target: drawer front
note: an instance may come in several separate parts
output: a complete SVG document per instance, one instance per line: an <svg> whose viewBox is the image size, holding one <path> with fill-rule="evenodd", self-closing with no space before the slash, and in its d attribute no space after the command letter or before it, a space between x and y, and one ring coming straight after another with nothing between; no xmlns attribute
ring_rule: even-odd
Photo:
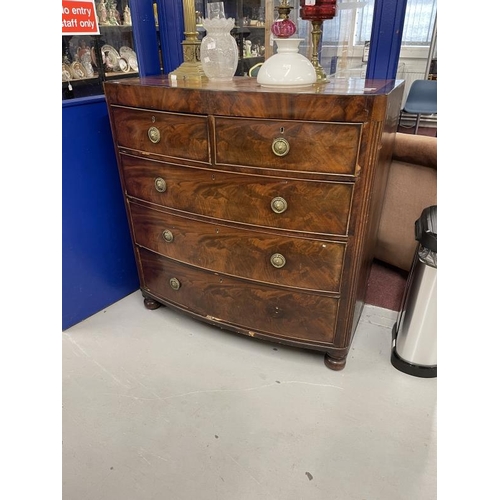
<svg viewBox="0 0 500 500"><path fill-rule="evenodd" d="M250 331L258 331L291 339L332 343L338 307L338 299L307 293L302 293L284 290L226 277L180 264L142 249L140 255L143 277L143 285L155 295L198 315L228 323Z"/></svg>
<svg viewBox="0 0 500 500"><path fill-rule="evenodd" d="M154 203L192 213L219 219L255 225L308 232L341 235L347 234L353 188L353 184L328 182L302 181L280 178L232 173L177 166L127 155L120 155L127 195Z"/></svg>
<svg viewBox="0 0 500 500"><path fill-rule="evenodd" d="M195 221L188 218L172 215L130 203L135 241L139 245L176 260L213 271L264 282L281 285L321 291L339 292L345 248L343 243L277 236L263 232L234 228L225 225Z"/></svg>
<svg viewBox="0 0 500 500"><path fill-rule="evenodd" d="M112 117L115 127L115 141L117 146L170 157L210 163L210 155L208 133L208 117L202 116L190 115L116 107L112 107Z"/></svg>
<svg viewBox="0 0 500 500"><path fill-rule="evenodd" d="M361 124L345 124L339 123L260 120L215 117L215 162L221 164L229 164L276 169L351 175L355 174L361 135Z"/></svg>

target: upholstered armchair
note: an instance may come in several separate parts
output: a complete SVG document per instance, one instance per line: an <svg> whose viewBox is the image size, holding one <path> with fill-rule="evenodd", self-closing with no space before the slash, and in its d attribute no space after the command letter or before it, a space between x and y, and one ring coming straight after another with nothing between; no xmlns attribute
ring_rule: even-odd
<svg viewBox="0 0 500 500"><path fill-rule="evenodd" d="M423 209L432 205L437 205L437 138L419 135L397 133L394 151L388 177L386 192L381 215L375 252L375 258L398 268L409 271L412 263L417 243L415 239L414 224L421 214Z"/></svg>

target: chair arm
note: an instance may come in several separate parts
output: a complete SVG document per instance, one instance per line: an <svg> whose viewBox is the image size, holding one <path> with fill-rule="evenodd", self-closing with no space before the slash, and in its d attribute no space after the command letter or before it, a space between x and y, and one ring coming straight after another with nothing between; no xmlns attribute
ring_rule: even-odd
<svg viewBox="0 0 500 500"><path fill-rule="evenodd" d="M437 169L437 138L425 136L401 133L396 133L394 148L392 159L417 165L425 166Z"/></svg>
<svg viewBox="0 0 500 500"><path fill-rule="evenodd" d="M420 140L402 138L398 145L396 152L390 165L385 195L383 203L375 250L375 258L406 271L410 270L417 243L415 239L414 224L421 214L423 209L429 206L437 204L437 179L436 138L417 136ZM410 162L395 159L396 155L400 158L406 158L414 152ZM421 165L415 163L417 158L423 160ZM422 148L417 148L417 143L422 144Z"/></svg>

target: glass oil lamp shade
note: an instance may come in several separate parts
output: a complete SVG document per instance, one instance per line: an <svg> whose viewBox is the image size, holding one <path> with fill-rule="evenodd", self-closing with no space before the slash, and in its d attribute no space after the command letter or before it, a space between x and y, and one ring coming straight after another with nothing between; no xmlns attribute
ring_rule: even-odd
<svg viewBox="0 0 500 500"><path fill-rule="evenodd" d="M295 24L289 19L277 19L271 26L271 30L274 35L279 38L287 38L295 34L296 30Z"/></svg>
<svg viewBox="0 0 500 500"><path fill-rule="evenodd" d="M277 38L273 41L277 44L277 53L273 55L264 62L257 75L257 83L264 87L282 87L293 88L308 87L314 84L317 78L315 69L311 62L304 56L299 53L299 46L303 39L293 37L287 38Z"/></svg>
<svg viewBox="0 0 500 500"><path fill-rule="evenodd" d="M300 0L300 17L305 20L324 20L331 19L335 17L336 11L336 0Z"/></svg>
<svg viewBox="0 0 500 500"><path fill-rule="evenodd" d="M281 0L279 5L275 9L278 13L279 17L271 26L271 31L276 37L281 38L287 38L295 34L296 30L296 25L289 18L290 11L293 9L293 6L289 5L289 0Z"/></svg>

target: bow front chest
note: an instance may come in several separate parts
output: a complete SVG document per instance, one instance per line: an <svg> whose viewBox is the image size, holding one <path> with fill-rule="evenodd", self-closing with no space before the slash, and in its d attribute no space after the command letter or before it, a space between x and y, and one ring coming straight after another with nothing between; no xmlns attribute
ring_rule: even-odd
<svg viewBox="0 0 500 500"><path fill-rule="evenodd" d="M266 340L325 352L325 365L335 370L343 369L363 304L403 91L403 82L372 80L344 80L299 90L261 88L252 77L236 77L231 83L171 84L166 75L106 82L105 91L125 201L145 307L152 309L165 304L218 327Z"/></svg>

